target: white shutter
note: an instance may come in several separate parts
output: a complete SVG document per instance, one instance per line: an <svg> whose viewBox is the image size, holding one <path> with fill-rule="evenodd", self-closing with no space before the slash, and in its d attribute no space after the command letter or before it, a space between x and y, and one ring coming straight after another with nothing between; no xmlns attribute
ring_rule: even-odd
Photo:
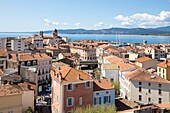
<svg viewBox="0 0 170 113"><path fill-rule="evenodd" d="M72 106L74 106L74 97L72 97Z"/></svg>
<svg viewBox="0 0 170 113"><path fill-rule="evenodd" d="M68 97L66 100L66 106L68 106Z"/></svg>
<svg viewBox="0 0 170 113"><path fill-rule="evenodd" d="M75 90L75 84L72 84L72 90Z"/></svg>

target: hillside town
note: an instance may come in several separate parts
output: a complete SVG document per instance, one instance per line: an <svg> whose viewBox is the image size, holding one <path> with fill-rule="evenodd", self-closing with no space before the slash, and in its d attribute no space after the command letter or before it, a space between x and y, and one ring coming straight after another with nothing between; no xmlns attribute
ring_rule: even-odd
<svg viewBox="0 0 170 113"><path fill-rule="evenodd" d="M114 107L118 113L166 113L170 112L170 44L147 44L147 40L142 43L132 43L128 42L124 43L111 42L99 40L79 40L72 42L70 38L59 36L57 28L48 36L44 35L43 30L38 34L34 34L30 36L0 38L0 113L25 113L29 110L36 113L73 113L77 108L91 106L106 106L110 105Z"/></svg>

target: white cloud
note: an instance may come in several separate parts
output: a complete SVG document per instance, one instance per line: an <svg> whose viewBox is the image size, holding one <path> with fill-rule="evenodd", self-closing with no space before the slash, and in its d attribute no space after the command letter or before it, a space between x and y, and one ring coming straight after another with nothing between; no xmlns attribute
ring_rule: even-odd
<svg viewBox="0 0 170 113"><path fill-rule="evenodd" d="M170 2L170 0L169 0L169 4Z"/></svg>
<svg viewBox="0 0 170 113"><path fill-rule="evenodd" d="M103 27L104 25L104 23L102 22L96 22L98 23L94 24L94 27Z"/></svg>
<svg viewBox="0 0 170 113"><path fill-rule="evenodd" d="M59 22L56 22L48 19L44 19L45 25L59 25Z"/></svg>
<svg viewBox="0 0 170 113"><path fill-rule="evenodd" d="M160 14L156 15L152 15L147 13L140 13L134 14L130 16L127 16L119 15L115 17L113 17L117 20L121 21L121 26L125 26L140 27L152 27L163 26L170 25L170 12L168 11L161 11Z"/></svg>
<svg viewBox="0 0 170 113"><path fill-rule="evenodd" d="M109 28L114 26L111 24L106 24L103 22L98 22L94 24L94 27L97 28Z"/></svg>
<svg viewBox="0 0 170 113"><path fill-rule="evenodd" d="M69 24L66 22L62 25L67 26Z"/></svg>
<svg viewBox="0 0 170 113"><path fill-rule="evenodd" d="M82 24L78 22L74 24L76 25L75 26L79 27L79 26Z"/></svg>

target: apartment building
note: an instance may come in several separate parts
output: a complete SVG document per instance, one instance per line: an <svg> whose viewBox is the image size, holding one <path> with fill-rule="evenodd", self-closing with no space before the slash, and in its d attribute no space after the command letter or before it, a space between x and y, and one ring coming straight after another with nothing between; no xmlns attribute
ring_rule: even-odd
<svg viewBox="0 0 170 113"><path fill-rule="evenodd" d="M4 48L6 48L7 40L6 38L0 38L0 48L6 49Z"/></svg>
<svg viewBox="0 0 170 113"><path fill-rule="evenodd" d="M58 45L56 46L45 46L46 52L47 54L53 58L59 59L58 58L60 53L69 53L70 50L68 48L58 47Z"/></svg>
<svg viewBox="0 0 170 113"><path fill-rule="evenodd" d="M28 85L24 83L20 83L19 85L14 85L8 84L4 85L0 85L0 91L1 89L0 96L0 113L25 113L25 112L29 106L33 109L34 109L34 91L32 90L31 89Z"/></svg>
<svg viewBox="0 0 170 113"><path fill-rule="evenodd" d="M163 79L170 80L170 60L166 60L162 62L158 64L157 65L157 75L163 78Z"/></svg>
<svg viewBox="0 0 170 113"><path fill-rule="evenodd" d="M26 50L25 49L25 43L23 39L21 38L14 38L16 39L12 39L11 42L11 50L14 51L18 52Z"/></svg>
<svg viewBox="0 0 170 113"><path fill-rule="evenodd" d="M78 107L85 107L89 105L93 105L93 80L90 75L80 70L79 70L66 66L58 68L55 68L57 69L51 71L52 81L52 113L69 113L73 111L73 109L77 108Z"/></svg>
<svg viewBox="0 0 170 113"><path fill-rule="evenodd" d="M111 104L109 105L114 105L115 103L115 91L114 87L110 81L111 80L106 79L102 79L100 80L94 80L93 89L93 99L94 97L93 101L94 99L93 104L96 105L103 105L107 104L107 105Z"/></svg>
<svg viewBox="0 0 170 113"><path fill-rule="evenodd" d="M18 86L12 85L0 85L0 91L1 89L0 94L0 112L3 113L22 113L22 90L17 87Z"/></svg>
<svg viewBox="0 0 170 113"><path fill-rule="evenodd" d="M40 92L44 90L51 81L50 78L50 71L52 67L52 58L47 55L44 53L40 54L20 54L18 55L19 65L19 73L25 81L26 80L27 80L31 82L36 83L38 92Z"/></svg>
<svg viewBox="0 0 170 113"><path fill-rule="evenodd" d="M74 112L74 108L75 109L78 107L84 107L94 105L102 105L107 104L114 105L115 103L115 89L110 80L106 79L105 78L98 81L99 80L94 80L92 76L87 73L77 69L66 66L62 66L64 67L60 67L53 70L51 70L52 82L52 113L67 113Z"/></svg>
<svg viewBox="0 0 170 113"><path fill-rule="evenodd" d="M153 69L157 70L157 64L161 63L160 62L154 59L152 59L148 57L144 57L146 56L142 57L141 57L137 59L136 60L135 64L140 67L144 68L145 69L153 68Z"/></svg>
<svg viewBox="0 0 170 113"><path fill-rule="evenodd" d="M39 37L32 38L32 43L34 47L43 47L43 38L42 38L38 36Z"/></svg>
<svg viewBox="0 0 170 113"><path fill-rule="evenodd" d="M0 49L0 69L5 70L7 67L7 60L8 54L7 49L3 48L4 49Z"/></svg>
<svg viewBox="0 0 170 113"><path fill-rule="evenodd" d="M27 107L31 107L34 111L34 91L28 83L21 83L17 85L19 86L19 87L22 91L22 113L26 113L24 112L29 108Z"/></svg>
<svg viewBox="0 0 170 113"><path fill-rule="evenodd" d="M151 57L152 59L163 60L167 57L167 52L159 47L161 46L159 45L151 45L150 47L146 47L145 50L145 54L147 55L151 55Z"/></svg>
<svg viewBox="0 0 170 113"><path fill-rule="evenodd" d="M71 43L70 48L70 52L72 53L76 53L80 55L80 60L83 61L97 61L96 54L96 48L97 44L92 41L90 41L86 40L88 41L73 42Z"/></svg>
<svg viewBox="0 0 170 113"><path fill-rule="evenodd" d="M101 69L101 77L102 77L109 79L111 82L116 81L120 81L118 80L119 78L119 69L118 65L114 64L102 64Z"/></svg>
<svg viewBox="0 0 170 113"><path fill-rule="evenodd" d="M169 88L170 82L166 80L161 78L161 77L154 75L148 72L143 69L139 69L139 68L137 69L132 71L124 74L120 75L120 96L129 100L134 101L140 104L144 104L153 103L153 104L164 103L170 102L170 90Z"/></svg>

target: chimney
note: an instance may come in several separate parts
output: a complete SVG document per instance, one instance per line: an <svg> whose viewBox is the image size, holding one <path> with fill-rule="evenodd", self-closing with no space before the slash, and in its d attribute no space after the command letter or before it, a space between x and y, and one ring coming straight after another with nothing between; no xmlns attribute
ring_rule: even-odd
<svg viewBox="0 0 170 113"><path fill-rule="evenodd" d="M29 84L27 85L28 89L31 89L31 85Z"/></svg>
<svg viewBox="0 0 170 113"><path fill-rule="evenodd" d="M78 80L80 80L80 74L78 74L77 79Z"/></svg>
<svg viewBox="0 0 170 113"><path fill-rule="evenodd" d="M59 78L58 76L59 82L61 82L62 78L62 74L63 73L59 72Z"/></svg>

